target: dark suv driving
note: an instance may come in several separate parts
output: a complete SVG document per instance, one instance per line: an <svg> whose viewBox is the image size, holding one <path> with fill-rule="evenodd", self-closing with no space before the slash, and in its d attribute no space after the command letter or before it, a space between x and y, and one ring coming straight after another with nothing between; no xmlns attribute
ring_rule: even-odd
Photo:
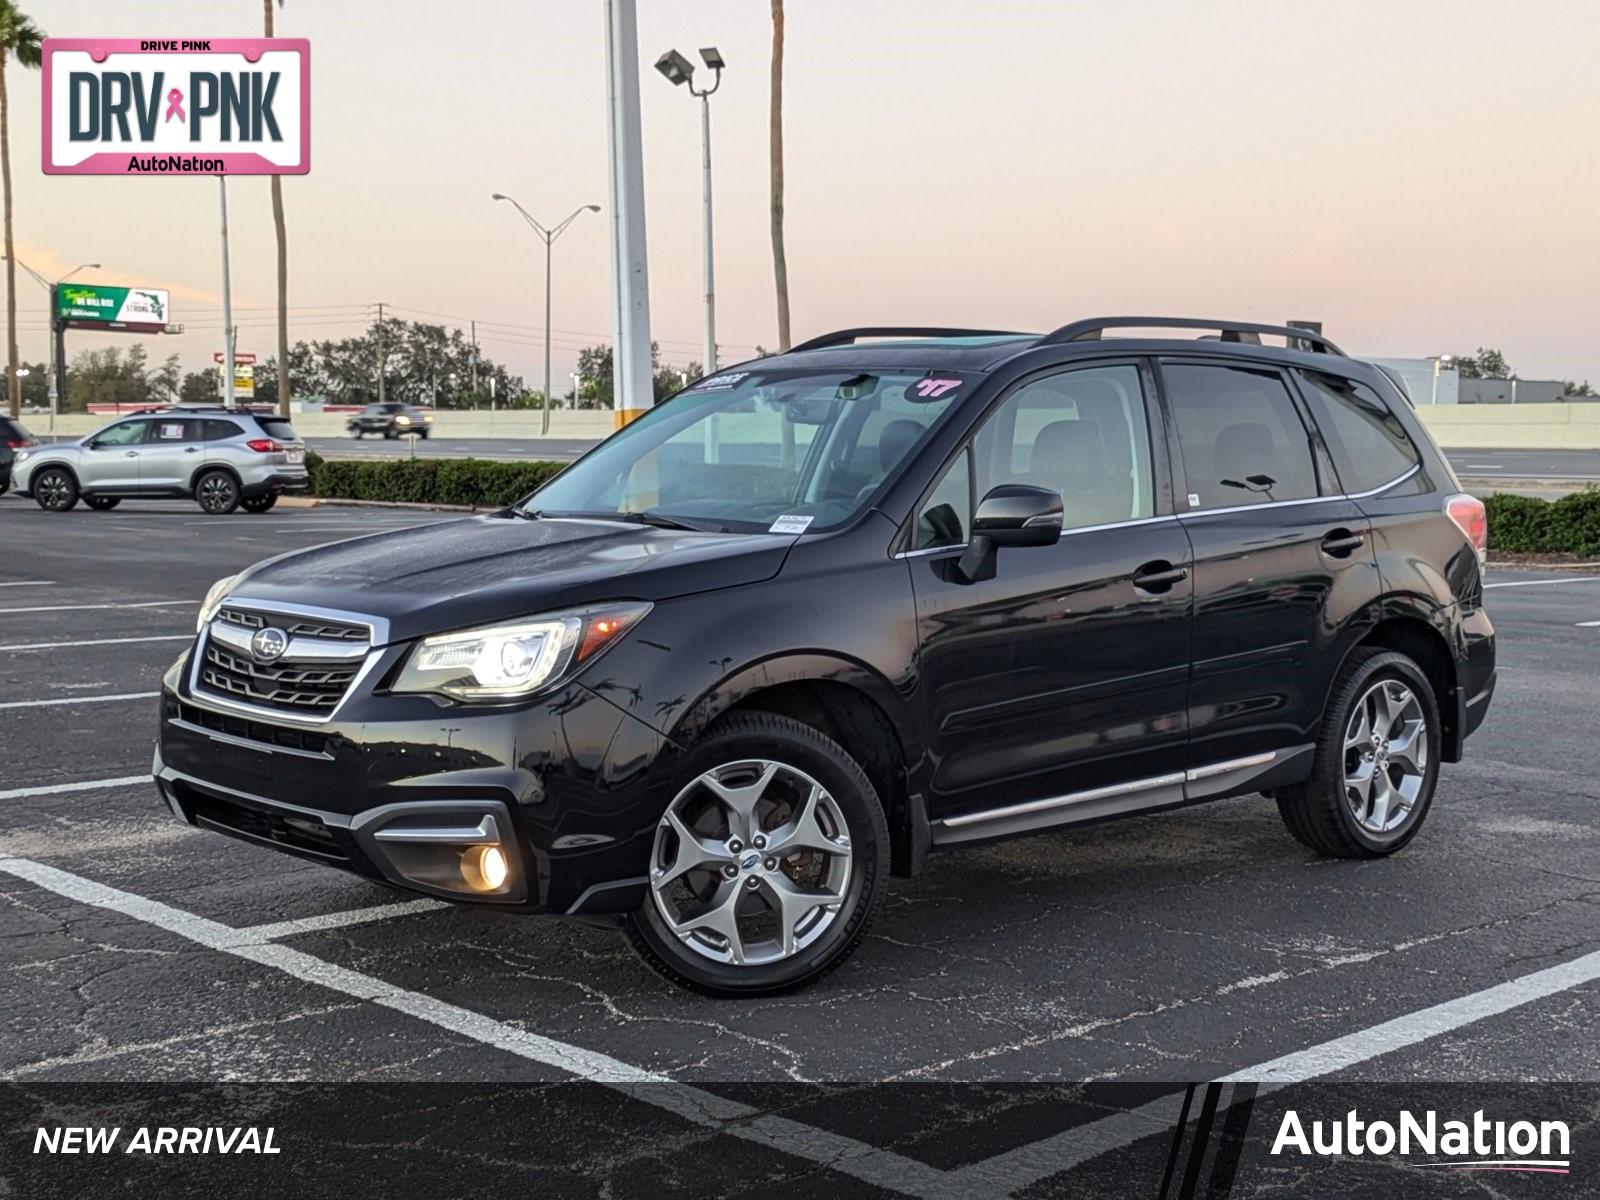
<svg viewBox="0 0 1600 1200"><path fill-rule="evenodd" d="M368 433L377 434L387 439L413 434L424 439L428 437L433 420L433 415L399 402L372 403L350 417L346 430L358 440Z"/></svg>
<svg viewBox="0 0 1600 1200"><path fill-rule="evenodd" d="M1462 489L1402 394L1383 373L1303 329L1151 318L1081 320L1045 336L918 329L845 330L702 380L632 423L511 509L282 555L215 586L203 604L196 643L165 675L155 777L173 813L189 822L429 895L620 924L649 964L676 982L717 994L762 994L798 986L839 964L861 937L890 876L924 871L934 850L1256 792L1272 797L1291 834L1318 853L1356 859L1391 854L1417 835L1443 763L1459 760L1494 691L1494 632L1482 605L1485 509ZM1213 330L1191 341L1169 328Z"/></svg>

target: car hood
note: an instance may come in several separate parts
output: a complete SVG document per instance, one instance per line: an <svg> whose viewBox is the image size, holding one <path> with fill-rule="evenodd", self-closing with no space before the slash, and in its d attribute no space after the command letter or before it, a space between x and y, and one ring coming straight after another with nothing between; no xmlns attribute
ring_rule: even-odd
<svg viewBox="0 0 1600 1200"><path fill-rule="evenodd" d="M605 519L476 517L375 534L282 555L247 570L229 594L238 599L339 610L387 619L392 641L620 598L653 601L767 580L776 574L796 537L770 534L739 535L671 530Z"/></svg>

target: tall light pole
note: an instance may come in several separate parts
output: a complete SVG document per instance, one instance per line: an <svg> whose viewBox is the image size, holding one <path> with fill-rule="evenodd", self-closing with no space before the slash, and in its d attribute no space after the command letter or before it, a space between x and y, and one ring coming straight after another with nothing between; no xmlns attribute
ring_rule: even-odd
<svg viewBox="0 0 1600 1200"><path fill-rule="evenodd" d="M101 263L82 263L53 282L20 260L13 261L45 289L49 298L49 309L47 323L47 369L48 391L50 405L49 432L53 438L55 421L60 402L57 362L57 288L82 271L88 269L101 270Z"/></svg>
<svg viewBox="0 0 1600 1200"><path fill-rule="evenodd" d="M708 376L717 370L713 254L713 221L709 97L718 89L725 62L716 47L706 47L698 51L706 67L715 73L710 88L697 89L693 82L694 66L676 50L667 51L655 64L657 70L675 86L688 85L690 94L701 101L703 212L703 285L705 312L704 371Z"/></svg>
<svg viewBox="0 0 1600 1200"><path fill-rule="evenodd" d="M232 317L230 267L227 215L226 176L219 175L221 210L222 289L224 318L224 395L226 408L233 409L236 405L234 376L235 364L235 331Z"/></svg>
<svg viewBox="0 0 1600 1200"><path fill-rule="evenodd" d="M492 193L492 200L509 202L544 242L546 250L545 293L544 384L544 400L541 423L541 436L548 436L550 427L551 389L551 308L552 298L551 279L552 273L551 266L553 242L585 211L597 213L601 211L598 205L581 206L553 228L547 228L530 215L522 205L514 199L501 193Z"/></svg>

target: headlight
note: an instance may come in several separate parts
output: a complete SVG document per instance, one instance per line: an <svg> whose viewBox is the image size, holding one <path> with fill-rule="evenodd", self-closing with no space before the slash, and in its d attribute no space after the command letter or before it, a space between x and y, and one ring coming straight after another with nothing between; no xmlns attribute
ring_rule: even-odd
<svg viewBox="0 0 1600 1200"><path fill-rule="evenodd" d="M411 417L404 415L400 415L395 418L397 424L411 424Z"/></svg>
<svg viewBox="0 0 1600 1200"><path fill-rule="evenodd" d="M462 700L506 700L522 698L563 678L571 669L592 659L641 619L652 606L644 603L603 606L424 638L413 650L391 688L392 692L441 694Z"/></svg>
<svg viewBox="0 0 1600 1200"><path fill-rule="evenodd" d="M25 449L17 451L14 457L14 461L19 464L28 460L31 456L31 452Z"/></svg>
<svg viewBox="0 0 1600 1200"><path fill-rule="evenodd" d="M218 580L208 591L202 603L197 617L196 632L201 631L212 618L240 575L236 574Z"/></svg>

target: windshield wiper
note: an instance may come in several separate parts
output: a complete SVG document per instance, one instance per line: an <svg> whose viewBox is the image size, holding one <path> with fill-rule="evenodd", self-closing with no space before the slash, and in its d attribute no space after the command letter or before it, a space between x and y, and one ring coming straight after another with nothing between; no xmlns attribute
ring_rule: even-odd
<svg viewBox="0 0 1600 1200"><path fill-rule="evenodd" d="M567 510L535 510L518 508L511 511L518 517L530 520L553 518L592 519L626 522L673 530L700 532L708 532L703 526L692 524L682 520L654 513L637 511L617 512Z"/></svg>

